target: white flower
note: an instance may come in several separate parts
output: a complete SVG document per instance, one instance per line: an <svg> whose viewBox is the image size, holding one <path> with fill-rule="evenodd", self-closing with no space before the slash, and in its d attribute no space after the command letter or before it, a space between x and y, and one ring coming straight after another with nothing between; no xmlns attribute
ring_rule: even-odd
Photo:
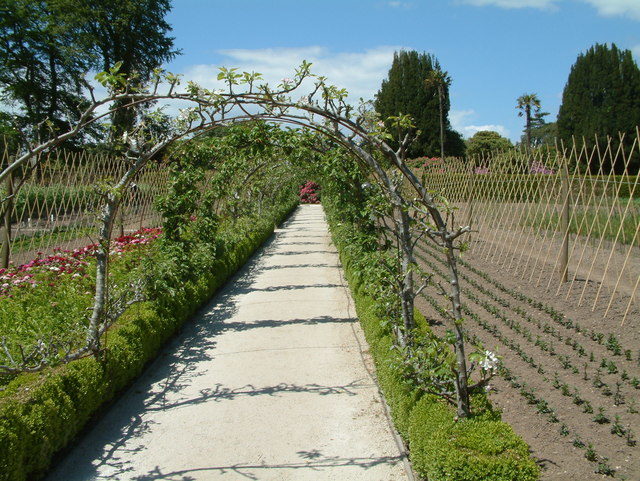
<svg viewBox="0 0 640 481"><path fill-rule="evenodd" d="M55 266L51 266L49 269L52 271L60 271L60 268Z"/></svg>
<svg viewBox="0 0 640 481"><path fill-rule="evenodd" d="M293 83L293 80L289 78L282 78L281 81L282 84L288 84Z"/></svg>
<svg viewBox="0 0 640 481"><path fill-rule="evenodd" d="M485 357L479 364L482 369L488 371L494 371L497 367L499 363L499 359L497 357L493 352L486 350L485 353Z"/></svg>
<svg viewBox="0 0 640 481"><path fill-rule="evenodd" d="M299 99L298 104L301 105L310 105L310 103L309 96L303 96Z"/></svg>

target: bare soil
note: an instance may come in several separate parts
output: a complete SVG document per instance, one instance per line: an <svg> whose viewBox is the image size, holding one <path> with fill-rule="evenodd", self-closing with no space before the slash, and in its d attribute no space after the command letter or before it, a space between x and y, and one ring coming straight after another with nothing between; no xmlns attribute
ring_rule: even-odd
<svg viewBox="0 0 640 481"><path fill-rule="evenodd" d="M491 382L490 399L502 411L504 420L530 445L532 455L542 468L542 480L640 479L640 448L635 440L640 434L640 386L633 378L640 380L640 317L636 305L632 307L623 326L619 322L628 305L628 298L621 294L614 299L607 320L603 321L603 306L590 309L599 287L595 282L573 285L584 290L582 306L578 306L578 296L567 296L531 284L495 264L476 258L471 254L460 267L462 276L463 302L468 311L465 325L470 342L498 353L506 369ZM436 332L443 333L447 326L432 304L448 308L447 301L430 287L416 305L432 322ZM445 271L442 255L425 243L418 245L418 261L428 272ZM598 424L595 420L601 408L603 416ZM436 274L434 280L444 281ZM503 258L499 264L510 262Z"/></svg>

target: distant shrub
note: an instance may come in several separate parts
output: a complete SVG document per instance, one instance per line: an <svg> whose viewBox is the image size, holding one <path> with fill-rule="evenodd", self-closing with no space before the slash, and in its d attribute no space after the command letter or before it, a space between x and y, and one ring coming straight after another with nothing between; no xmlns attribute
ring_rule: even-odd
<svg viewBox="0 0 640 481"><path fill-rule="evenodd" d="M300 198L300 202L303 204L320 204L320 186L316 183L311 181L307 181L304 185L301 186L299 194Z"/></svg>

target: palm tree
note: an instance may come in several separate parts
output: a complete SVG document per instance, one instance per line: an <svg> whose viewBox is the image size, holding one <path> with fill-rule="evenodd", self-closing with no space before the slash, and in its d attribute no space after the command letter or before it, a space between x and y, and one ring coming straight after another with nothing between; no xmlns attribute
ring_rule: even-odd
<svg viewBox="0 0 640 481"><path fill-rule="evenodd" d="M525 129L526 141L526 147L528 151L531 146L531 131L533 115L532 117L532 110L539 118L541 107L540 100L536 93L527 94L525 93L518 98L516 108L520 110L518 116L522 117L524 114L526 121Z"/></svg>
<svg viewBox="0 0 640 481"><path fill-rule="evenodd" d="M439 67L430 71L428 76L425 80L425 86L429 88L434 87L437 89L439 104L440 137L441 157L442 161L444 161L445 151L444 153L445 132L444 111L445 87L449 87L451 84L451 79L446 71L441 71Z"/></svg>

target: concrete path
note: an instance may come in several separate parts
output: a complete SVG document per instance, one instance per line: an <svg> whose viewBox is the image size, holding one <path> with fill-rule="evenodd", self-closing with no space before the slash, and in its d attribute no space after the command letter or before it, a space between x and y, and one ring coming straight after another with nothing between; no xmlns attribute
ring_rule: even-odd
<svg viewBox="0 0 640 481"><path fill-rule="evenodd" d="M370 372L371 366L351 298L343 280L336 251L332 244L321 206L301 206L270 241L183 332L135 384L88 433L48 477L49 481L126 480L352 480L409 480L405 467L405 460L391 430L376 386Z"/></svg>

